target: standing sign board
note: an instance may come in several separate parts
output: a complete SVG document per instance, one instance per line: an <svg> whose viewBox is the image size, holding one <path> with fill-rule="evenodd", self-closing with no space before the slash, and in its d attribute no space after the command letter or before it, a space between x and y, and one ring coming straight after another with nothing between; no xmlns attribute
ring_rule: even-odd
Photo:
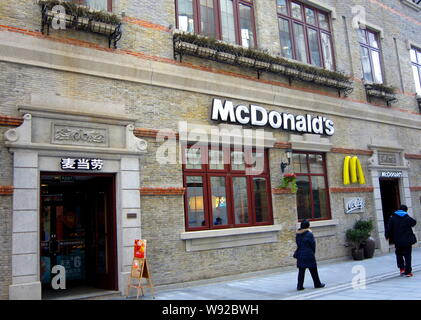
<svg viewBox="0 0 421 320"><path fill-rule="evenodd" d="M134 240L134 255L132 263L131 270L128 281L128 289L127 296L129 296L130 288L134 288L137 289L137 300L139 297L140 292L142 292L142 296L144 296L143 288L150 288L153 296L154 296L154 290L151 277L149 272L149 268L146 257L146 248L147 240ZM135 282L133 285L133 278Z"/></svg>

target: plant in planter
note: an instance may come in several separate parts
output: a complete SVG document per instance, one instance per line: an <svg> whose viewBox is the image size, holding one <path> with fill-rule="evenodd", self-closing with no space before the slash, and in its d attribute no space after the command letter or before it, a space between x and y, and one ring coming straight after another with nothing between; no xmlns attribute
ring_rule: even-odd
<svg viewBox="0 0 421 320"><path fill-rule="evenodd" d="M353 247L352 248L352 257L356 260L363 260L364 258L364 250L361 245L362 245L363 240L364 242L368 237L368 233L364 230L352 228L347 230L346 235L347 240L352 243Z"/></svg>
<svg viewBox="0 0 421 320"><path fill-rule="evenodd" d="M355 223L354 227L355 229L364 231L368 235L366 239L361 243L361 245L364 251L364 258L371 258L374 256L375 248L376 244L374 239L370 236L373 229L374 228L372 220L360 220Z"/></svg>
<svg viewBox="0 0 421 320"><path fill-rule="evenodd" d="M296 193L298 188L297 186L296 179L296 175L293 173L286 173L288 174L284 174L280 185L279 188L284 188L284 189L289 187L290 184L291 186L291 191L294 193Z"/></svg>
<svg viewBox="0 0 421 320"><path fill-rule="evenodd" d="M48 34L54 18L60 19L60 16L57 16L58 12L54 12L55 8L59 10L64 9L65 12L66 28L73 28L73 29L96 33L107 36L109 41L109 47L111 47L111 42L114 42L114 48L122 36L121 29L121 19L116 15L108 12L100 11L96 11L89 7L66 1L52 0L39 0L38 2L42 9L42 25L41 30L44 34L44 28L47 27L47 34Z"/></svg>

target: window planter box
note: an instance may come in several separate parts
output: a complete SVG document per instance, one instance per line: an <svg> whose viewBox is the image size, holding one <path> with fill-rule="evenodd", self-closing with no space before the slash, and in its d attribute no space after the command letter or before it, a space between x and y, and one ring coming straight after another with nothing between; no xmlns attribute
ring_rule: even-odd
<svg viewBox="0 0 421 320"><path fill-rule="evenodd" d="M394 88L385 86L380 84L368 83L364 83L364 84L366 91L367 97L371 98L373 97L385 100L387 104L388 105L397 101L395 90Z"/></svg>
<svg viewBox="0 0 421 320"><path fill-rule="evenodd" d="M258 50L246 49L240 46L227 44L217 40L190 33L175 31L173 35L174 49L174 58L180 57L180 62L184 53L185 54L191 55L214 60L224 63L243 66L255 69L260 77L260 71L267 71L289 77L290 82L294 79L307 82L317 83L321 85L337 89L339 96L343 91L346 96L353 91L353 87L352 82L349 77L339 72L331 71L311 66L277 56L272 55L264 51Z"/></svg>
<svg viewBox="0 0 421 320"><path fill-rule="evenodd" d="M250 66L254 66L255 62L255 59L253 59L245 57L239 56L237 59L237 63L241 64L242 65L250 67Z"/></svg>
<svg viewBox="0 0 421 320"><path fill-rule="evenodd" d="M194 44L186 42L180 41L175 43L175 47L176 49L186 53L195 54L197 51L198 50L198 46Z"/></svg>
<svg viewBox="0 0 421 320"><path fill-rule="evenodd" d="M224 52L217 52L217 57L218 61L227 62L227 63L231 63L235 62L236 56L233 54L228 53Z"/></svg>
<svg viewBox="0 0 421 320"><path fill-rule="evenodd" d="M76 5L72 3L62 1L58 3L66 9L65 20L65 28L85 31L99 34L107 36L109 41L109 48L113 42L114 48L115 48L122 35L121 30L121 20L114 15L103 12L93 11L86 7ZM42 17L42 21L41 32L44 33L45 29L48 35L51 26L53 25L54 18L60 19L60 15L52 10L55 5L57 5L57 1L41 0L39 2L41 7Z"/></svg>
<svg viewBox="0 0 421 320"><path fill-rule="evenodd" d="M201 57L206 58L211 58L216 56L217 51L213 49L199 46L197 50L197 54Z"/></svg>
<svg viewBox="0 0 421 320"><path fill-rule="evenodd" d="M261 70L268 70L270 68L271 64L268 62L261 61L257 60L255 60L255 67Z"/></svg>
<svg viewBox="0 0 421 320"><path fill-rule="evenodd" d="M270 67L270 71L277 73L284 73L286 72L286 68L284 66L277 64L272 64Z"/></svg>

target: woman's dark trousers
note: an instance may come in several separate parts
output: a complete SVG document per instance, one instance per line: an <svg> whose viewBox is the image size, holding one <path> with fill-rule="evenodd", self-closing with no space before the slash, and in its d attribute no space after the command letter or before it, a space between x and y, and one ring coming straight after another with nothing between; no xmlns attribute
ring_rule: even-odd
<svg viewBox="0 0 421 320"><path fill-rule="evenodd" d="M312 277L314 284L315 287L319 287L321 286L321 282L319 278L317 267L313 267L315 268L308 268ZM305 276L305 272L307 268L299 268L297 289L298 288L302 288L304 283Z"/></svg>
<svg viewBox="0 0 421 320"><path fill-rule="evenodd" d="M408 274L412 272L411 259L412 261L412 246L397 246L395 251L396 255L397 262L398 268L403 269L405 269L405 274Z"/></svg>

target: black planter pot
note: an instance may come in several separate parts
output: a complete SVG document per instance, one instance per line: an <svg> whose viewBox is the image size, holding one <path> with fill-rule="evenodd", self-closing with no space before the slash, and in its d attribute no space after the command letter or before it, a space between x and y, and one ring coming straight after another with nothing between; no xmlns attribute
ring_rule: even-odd
<svg viewBox="0 0 421 320"><path fill-rule="evenodd" d="M364 252L364 258L371 258L374 256L375 248L376 244L374 239L371 237L370 237L362 244Z"/></svg>
<svg viewBox="0 0 421 320"><path fill-rule="evenodd" d="M352 251L352 256L354 260L363 260L364 258L364 249L359 249L353 248Z"/></svg>

